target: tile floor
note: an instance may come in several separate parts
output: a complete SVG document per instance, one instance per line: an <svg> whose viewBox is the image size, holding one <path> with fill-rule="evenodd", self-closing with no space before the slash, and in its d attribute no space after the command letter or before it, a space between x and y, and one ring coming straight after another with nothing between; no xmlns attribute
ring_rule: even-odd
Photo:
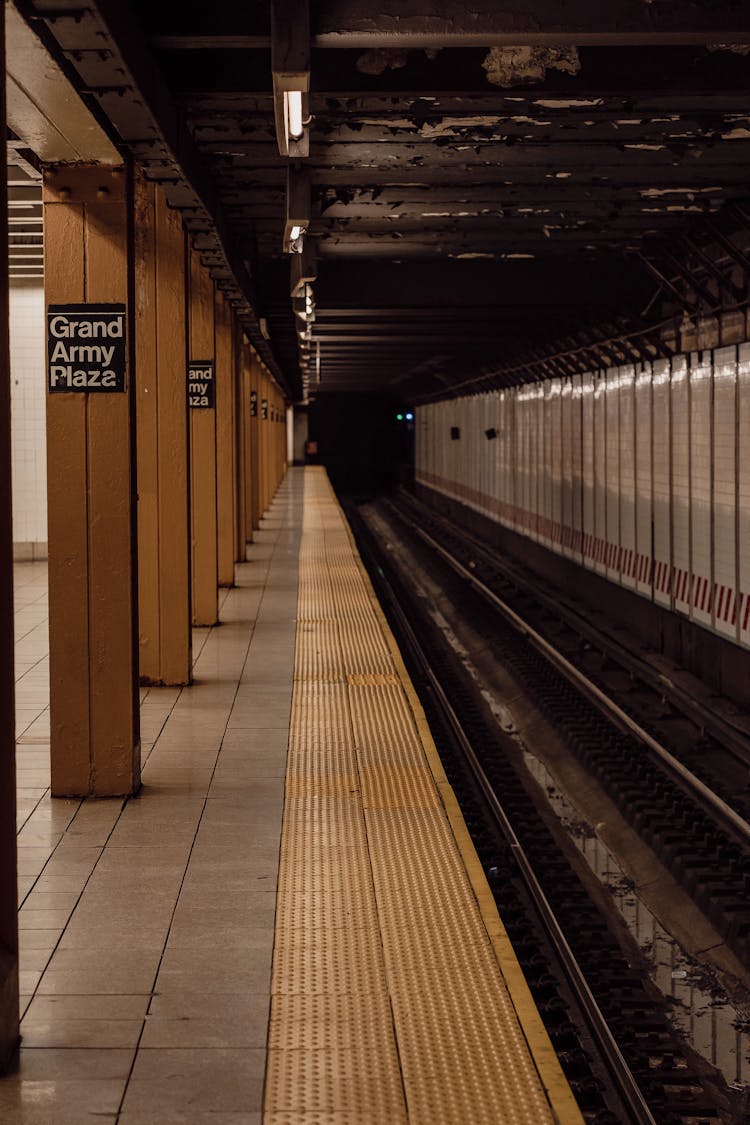
<svg viewBox="0 0 750 1125"><path fill-rule="evenodd" d="M87 801L50 799L46 569L43 563L19 563L16 573L19 882L23 1040L19 1072L0 1080L0 1121L5 1125L84 1125L88 1122L243 1125L260 1121L267 1031L279 843L293 673L303 473L290 471L231 589L222 593L221 626L194 632L195 685L185 690L149 688L140 695L144 787L136 799Z"/></svg>

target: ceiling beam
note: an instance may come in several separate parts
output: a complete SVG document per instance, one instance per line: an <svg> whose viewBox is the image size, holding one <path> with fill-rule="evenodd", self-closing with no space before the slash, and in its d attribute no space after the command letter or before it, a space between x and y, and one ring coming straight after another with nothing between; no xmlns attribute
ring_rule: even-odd
<svg viewBox="0 0 750 1125"><path fill-rule="evenodd" d="M750 42L750 12L745 4L698 5L690 0L674 0L668 5L651 5L624 0L516 0L511 4L498 5L496 0L425 0L413 0L405 13L402 0L381 0L375 9L367 0L328 0L319 7L312 27L316 46L371 48L395 47L432 48L452 46L624 44L633 45L681 43Z"/></svg>
<svg viewBox="0 0 750 1125"><path fill-rule="evenodd" d="M583 44L595 45L700 44L715 42L750 42L750 19L745 4L698 4L685 0L675 0L667 6L633 3L628 0L514 0L514 4L500 7L495 0L473 0L471 6L459 0L413 0L405 13L402 0L382 0L375 8L364 0L329 0L316 6L311 28L312 42L315 47L368 49L394 47L419 49L448 47ZM201 48L256 49L271 45L266 12L249 10L247 17L230 29L225 18L219 30L205 18L182 31L173 29L162 13L153 41L159 48L196 50Z"/></svg>

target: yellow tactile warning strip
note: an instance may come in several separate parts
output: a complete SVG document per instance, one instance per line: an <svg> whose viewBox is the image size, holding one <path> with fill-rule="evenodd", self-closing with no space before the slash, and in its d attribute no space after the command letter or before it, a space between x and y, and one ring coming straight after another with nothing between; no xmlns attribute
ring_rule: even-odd
<svg viewBox="0 0 750 1125"><path fill-rule="evenodd" d="M411 1125L581 1123L582 1119L547 1037L501 923L456 802L443 773L422 712L323 470L307 469L301 554L295 678L280 866L264 1120L267 1125Z"/></svg>

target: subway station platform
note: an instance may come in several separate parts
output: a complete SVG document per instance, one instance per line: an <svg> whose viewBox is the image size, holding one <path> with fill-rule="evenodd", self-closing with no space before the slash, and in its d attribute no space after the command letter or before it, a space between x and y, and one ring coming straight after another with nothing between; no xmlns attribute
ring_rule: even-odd
<svg viewBox="0 0 750 1125"><path fill-rule="evenodd" d="M142 692L143 789L132 800L51 800L48 791L44 566L24 564L17 575L20 911L23 1003L22 1048L18 1072L0 1080L0 1121L9 1125L80 1125L87 1122L355 1125L578 1122L582 1120L517 965L402 662L322 469L290 470L221 605L221 625L194 633L195 684L186 690L150 688Z"/></svg>

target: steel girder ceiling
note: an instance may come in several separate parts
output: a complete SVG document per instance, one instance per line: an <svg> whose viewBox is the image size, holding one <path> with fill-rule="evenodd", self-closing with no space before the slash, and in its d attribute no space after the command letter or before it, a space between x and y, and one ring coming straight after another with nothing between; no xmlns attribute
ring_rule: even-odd
<svg viewBox="0 0 750 1125"><path fill-rule="evenodd" d="M666 5L588 0L517 0L512 7L482 0L471 5L394 0L326 0L310 8L310 144L311 212L307 236L318 254L311 350L320 349L320 390L387 390L408 397L447 388L504 357L518 359L569 333L640 312L654 297L655 281L639 257L653 244L676 246L708 216L722 227L724 207L749 195L750 127L750 17L746 6L717 0L674 0ZM289 257L282 248L287 165L276 144L268 3L226 0L212 9L199 3L99 0L98 4L35 0L47 34L97 105L153 176L169 185L174 203L183 207L220 280L245 307L254 338L298 391L298 341L289 296ZM259 316L270 327L270 349L258 331Z"/></svg>

